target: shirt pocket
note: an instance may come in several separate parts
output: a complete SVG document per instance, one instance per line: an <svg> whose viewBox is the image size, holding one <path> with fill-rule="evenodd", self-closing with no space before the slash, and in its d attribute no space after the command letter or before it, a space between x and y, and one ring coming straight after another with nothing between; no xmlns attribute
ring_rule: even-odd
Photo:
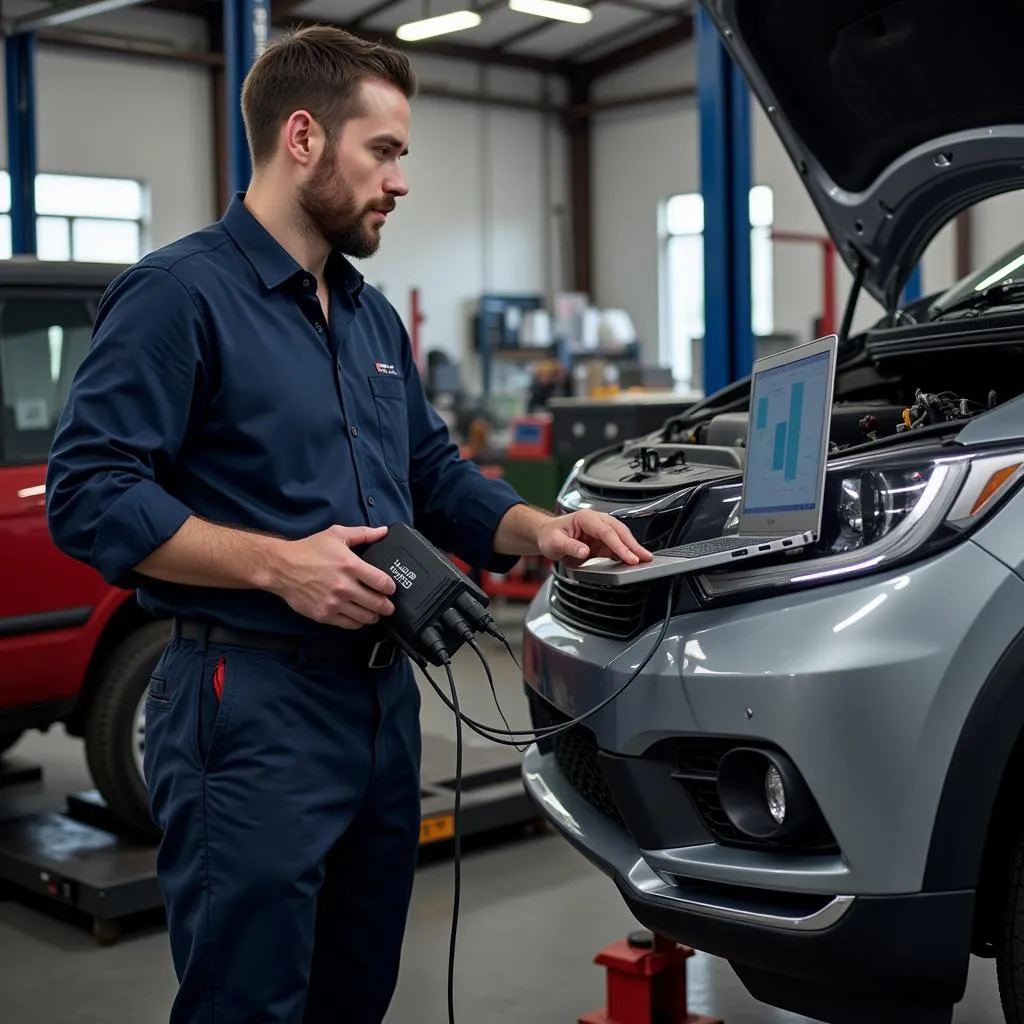
<svg viewBox="0 0 1024 1024"><path fill-rule="evenodd" d="M378 419L379 435L384 463L396 481L406 483L409 478L409 455L410 451L407 400L404 378L389 376L378 376L368 378Z"/></svg>

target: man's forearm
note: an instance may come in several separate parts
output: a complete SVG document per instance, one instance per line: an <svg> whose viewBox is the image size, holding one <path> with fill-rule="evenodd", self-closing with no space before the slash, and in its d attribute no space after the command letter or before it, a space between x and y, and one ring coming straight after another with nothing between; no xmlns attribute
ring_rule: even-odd
<svg viewBox="0 0 1024 1024"><path fill-rule="evenodd" d="M284 545L288 542L277 537L216 525L194 516L187 520L177 532L136 567L137 572L156 579L183 585L232 589L271 589Z"/></svg>
<svg viewBox="0 0 1024 1024"><path fill-rule="evenodd" d="M502 518L495 533L494 546L496 553L504 555L530 555L539 553L538 536L542 527L554 517L552 513L523 504L511 507Z"/></svg>

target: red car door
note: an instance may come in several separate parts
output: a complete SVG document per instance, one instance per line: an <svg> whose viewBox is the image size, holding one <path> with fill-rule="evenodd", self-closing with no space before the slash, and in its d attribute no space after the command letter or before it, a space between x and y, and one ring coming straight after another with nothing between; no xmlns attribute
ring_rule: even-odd
<svg viewBox="0 0 1024 1024"><path fill-rule="evenodd" d="M93 304L87 297L0 293L0 392L3 418L0 422L0 709L45 703L76 694L89 650L83 642L84 625L109 588L97 573L61 553L50 540L45 513L45 472L50 443L73 376L89 346Z"/></svg>

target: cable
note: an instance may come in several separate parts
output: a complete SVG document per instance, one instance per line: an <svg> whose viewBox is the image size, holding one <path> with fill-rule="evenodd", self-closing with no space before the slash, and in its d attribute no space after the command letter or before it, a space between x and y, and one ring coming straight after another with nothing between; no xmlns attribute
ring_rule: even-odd
<svg viewBox="0 0 1024 1024"><path fill-rule="evenodd" d="M495 685L492 672L484 654L475 640L471 638L466 642L475 652L483 667L487 677L494 701L495 705L509 735L512 735L511 728L500 704ZM525 753L528 747L524 746L517 746L516 749L521 753Z"/></svg>
<svg viewBox="0 0 1024 1024"><path fill-rule="evenodd" d="M425 668L421 670L432 687L446 706L456 714L472 730L485 738L501 745L517 747L518 745L512 737L529 740L533 742L560 734L579 724L606 707L620 696L638 677L663 642L668 630L675 604L676 592L679 577L674 577L671 582L665 615L659 632L648 652L622 685L606 698L588 711L559 725L529 730L503 730L477 722L457 709L438 686Z"/></svg>
<svg viewBox="0 0 1024 1024"><path fill-rule="evenodd" d="M449 659L446 653L444 666L448 676L454 708L457 716L456 729L456 774L453 841L454 877L453 909L450 936L447 989L449 1024L455 1024L454 1009L454 969L461 890L461 808L463 761L463 742L461 714L458 710L458 697Z"/></svg>
<svg viewBox="0 0 1024 1024"><path fill-rule="evenodd" d="M499 635L498 638L505 648L513 662L521 673L522 671L522 667L515 655L507 639L503 635Z"/></svg>

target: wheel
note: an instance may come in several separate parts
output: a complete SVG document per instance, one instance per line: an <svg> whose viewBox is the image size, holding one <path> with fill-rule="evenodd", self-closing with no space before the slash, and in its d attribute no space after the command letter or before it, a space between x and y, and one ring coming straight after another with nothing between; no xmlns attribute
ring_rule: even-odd
<svg viewBox="0 0 1024 1024"><path fill-rule="evenodd" d="M1024 1024L1024 833L1019 833L1014 840L1004 871L998 899L1002 914L996 946L996 964L999 995L1006 1024Z"/></svg>
<svg viewBox="0 0 1024 1024"><path fill-rule="evenodd" d="M160 835L149 814L147 789L142 768L145 745L145 704L150 676L169 639L169 629L166 623L158 622L142 627L125 638L102 665L98 687L91 703L85 727L85 744L87 761L94 783L114 816L134 836L147 841L155 841Z"/></svg>
<svg viewBox="0 0 1024 1024"><path fill-rule="evenodd" d="M23 734L21 730L8 730L6 731L0 731L0 756L13 747L20 739Z"/></svg>

